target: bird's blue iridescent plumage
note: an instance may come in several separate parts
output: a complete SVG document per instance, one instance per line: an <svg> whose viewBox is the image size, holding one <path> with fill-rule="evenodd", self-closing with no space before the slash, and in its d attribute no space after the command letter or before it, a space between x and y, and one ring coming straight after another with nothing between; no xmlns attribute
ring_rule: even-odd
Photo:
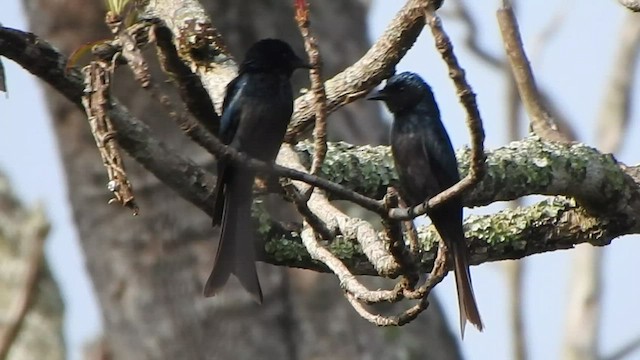
<svg viewBox="0 0 640 360"><path fill-rule="evenodd" d="M229 144L233 138L238 126L239 120L238 111L242 108L239 105L243 86L246 85L247 79L246 77L238 76L231 81L227 86L226 91L226 95L223 102L223 107L222 114L220 121L219 137L225 144Z"/></svg>

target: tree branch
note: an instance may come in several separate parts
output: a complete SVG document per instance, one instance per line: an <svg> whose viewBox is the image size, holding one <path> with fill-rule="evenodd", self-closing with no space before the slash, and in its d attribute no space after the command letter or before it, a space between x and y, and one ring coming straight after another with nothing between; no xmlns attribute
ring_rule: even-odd
<svg viewBox="0 0 640 360"><path fill-rule="evenodd" d="M640 229L637 225L631 226L616 217L595 217L572 200L562 197L556 197L525 208L507 209L493 215L471 216L464 221L465 235L469 247L471 263L475 265L483 263L512 259L518 259L535 254L571 248L578 244L587 243L598 246L608 245L613 239L626 234L637 233ZM299 234L294 232L277 231L270 239L266 239L266 250L265 261L272 264L304 268L328 273L327 267L311 259L305 249ZM340 236L324 246L344 264L352 274L380 276L365 258L354 238ZM427 227L418 227L418 233L422 250L422 257L419 261L418 265L421 272L429 272L432 268L437 252L439 238L435 229L431 226ZM380 238L385 239L384 233L380 233Z"/></svg>
<svg viewBox="0 0 640 360"><path fill-rule="evenodd" d="M508 1L504 1L505 5L497 11L497 15L506 53L514 76L523 105L530 118L531 127L534 133L544 138L560 142L566 143L572 140L565 134L559 131L537 88L531 67L524 51L516 18Z"/></svg>

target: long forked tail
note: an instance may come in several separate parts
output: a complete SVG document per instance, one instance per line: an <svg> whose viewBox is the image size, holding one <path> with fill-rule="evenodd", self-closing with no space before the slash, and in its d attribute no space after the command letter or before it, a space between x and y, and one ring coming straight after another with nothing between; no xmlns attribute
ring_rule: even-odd
<svg viewBox="0 0 640 360"><path fill-rule="evenodd" d="M204 288L204 295L208 297L213 296L221 291L232 273L237 277L241 284L252 296L256 302L262 303L263 297L257 274L255 259L254 238L251 223L251 211L253 174L238 169L231 174L227 172L225 181L224 200L221 223L221 234L213 269Z"/></svg>
<svg viewBox="0 0 640 360"><path fill-rule="evenodd" d="M464 338L465 325L467 321L473 324L479 331L483 331L483 325L475 298L472 285L469 269L469 265L467 251L464 241L464 237L460 239L447 244L454 260L454 269L458 299L460 321L461 337Z"/></svg>

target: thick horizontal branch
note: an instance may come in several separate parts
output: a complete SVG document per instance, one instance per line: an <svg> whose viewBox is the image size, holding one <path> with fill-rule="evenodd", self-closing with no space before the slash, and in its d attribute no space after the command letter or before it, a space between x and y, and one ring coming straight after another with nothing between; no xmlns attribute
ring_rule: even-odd
<svg viewBox="0 0 640 360"><path fill-rule="evenodd" d="M613 156L599 153L596 149L580 144L565 145L546 142L537 137L533 136L498 149L487 152L487 173L481 182L471 191L464 195L464 205L468 207L484 206L496 201L507 201L534 194L547 195L563 195L576 198L582 202L599 210L623 215L629 222L636 222L635 216L640 208L640 185L634 181L630 169L617 162ZM344 143L330 143L327 158L321 172L321 176L344 185L358 192L371 197L380 198L385 194L387 186L395 184L397 178L389 148L385 146L355 146ZM458 151L459 166L462 177L467 174L469 163L469 150L465 149ZM296 148L303 156L303 161L307 166L314 149L309 142L297 144Z"/></svg>
<svg viewBox="0 0 640 360"><path fill-rule="evenodd" d="M464 226L473 265L477 265L481 263L521 258L535 254L571 248L582 243L590 243L597 246L607 245L614 239L622 235L637 232L637 228L631 228L613 218L599 218L592 215L574 201L563 197L558 197L535 204L529 207L505 210L493 215L471 216L465 220ZM267 241L264 261L272 264L304 268L327 272L327 267L311 259L305 249L297 232L275 231ZM362 253L356 240L338 236L334 241L325 244L329 250L341 260L355 275L378 275ZM424 272L430 271L436 258L438 236L433 226L417 228L422 251L419 267ZM381 233L380 237L384 239L385 235ZM264 223L265 229L270 226Z"/></svg>

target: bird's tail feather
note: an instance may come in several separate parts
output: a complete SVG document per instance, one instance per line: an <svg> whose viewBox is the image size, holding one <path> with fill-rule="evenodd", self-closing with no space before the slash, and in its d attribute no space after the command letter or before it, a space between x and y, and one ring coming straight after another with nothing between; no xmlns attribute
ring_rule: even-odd
<svg viewBox="0 0 640 360"><path fill-rule="evenodd" d="M475 298L473 290L471 278L469 270L469 265L467 251L464 240L451 242L448 245L454 260L454 269L458 299L460 321L461 335L463 338L466 322L467 320L475 326L479 331L483 331L483 325Z"/></svg>
<svg viewBox="0 0 640 360"><path fill-rule="evenodd" d="M224 210L225 198L225 188L224 184L226 175L226 165L221 159L218 163L218 169L217 174L216 185L215 189L216 195L214 199L214 203L212 219L212 225L213 227L221 225Z"/></svg>
<svg viewBox="0 0 640 360"><path fill-rule="evenodd" d="M262 303L263 297L257 274L255 259L254 238L251 225L251 211L253 175L240 170L225 180L226 187L224 191L224 202L221 222L222 226L220 239L213 269L204 289L204 296L213 296L223 288L232 273L237 277L241 284L252 296L258 303Z"/></svg>

